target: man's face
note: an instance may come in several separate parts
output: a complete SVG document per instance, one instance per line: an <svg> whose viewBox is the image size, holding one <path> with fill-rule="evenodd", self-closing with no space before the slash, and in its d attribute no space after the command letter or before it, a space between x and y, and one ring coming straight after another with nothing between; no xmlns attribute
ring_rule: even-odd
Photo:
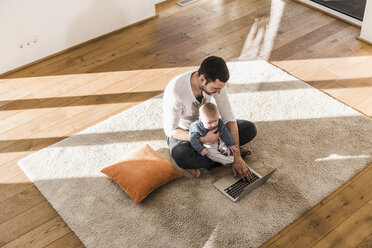
<svg viewBox="0 0 372 248"><path fill-rule="evenodd" d="M213 82L214 81L207 83L207 82L203 74L199 78L200 81L201 79L202 84L199 88L207 94L210 95L216 94L214 93L220 94L222 88L226 86L226 83L222 82L218 79L217 79Z"/></svg>

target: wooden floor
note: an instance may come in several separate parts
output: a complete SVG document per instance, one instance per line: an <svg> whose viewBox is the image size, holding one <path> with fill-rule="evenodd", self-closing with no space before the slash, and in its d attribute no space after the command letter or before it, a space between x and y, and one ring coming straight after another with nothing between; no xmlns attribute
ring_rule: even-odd
<svg viewBox="0 0 372 248"><path fill-rule="evenodd" d="M0 247L82 247L81 243L16 164L19 159L78 132L151 97L162 91L170 78L193 67L198 66L203 58L212 54L231 60L242 55L257 55L363 113L372 117L372 47L354 39L360 34L360 29L289 0L200 0L181 9L173 0L157 5L158 17L86 44L57 56L2 77L0 86ZM372 247L372 165L366 165L365 169L344 185L266 243L263 247Z"/></svg>

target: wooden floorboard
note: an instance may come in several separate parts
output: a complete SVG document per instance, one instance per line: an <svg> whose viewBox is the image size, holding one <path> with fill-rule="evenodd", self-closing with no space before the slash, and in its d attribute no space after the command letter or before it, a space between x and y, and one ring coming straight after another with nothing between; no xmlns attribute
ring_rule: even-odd
<svg viewBox="0 0 372 248"><path fill-rule="evenodd" d="M324 203L320 203L316 211L310 211L311 213L304 219L295 225L292 229L288 228L289 230L284 229L281 233L282 237L269 247L312 247L334 230L338 228L349 218L372 199L372 192L369 190L372 186L370 179L372 175L372 171L370 168L368 172L363 174L360 178L338 193L330 200ZM349 236L345 237L340 235L339 239L349 239ZM365 218L364 221L370 222L370 218ZM326 242L327 239L321 242ZM328 247L326 245L322 247Z"/></svg>
<svg viewBox="0 0 372 248"><path fill-rule="evenodd" d="M370 234L370 235L356 246L356 248L368 248L372 247L372 234Z"/></svg>
<svg viewBox="0 0 372 248"><path fill-rule="evenodd" d="M351 216L339 225L324 237L317 243L313 246L314 248L333 247L355 247L366 238L368 237L372 230L370 220L372 217L372 199L366 203Z"/></svg>
<svg viewBox="0 0 372 248"><path fill-rule="evenodd" d="M0 247L84 247L79 240L17 165L18 160L104 120L111 116L142 102L163 91L168 81L177 74L196 68L204 57L211 55L221 56L229 61L241 56L257 56L266 60L371 118L372 111L372 47L356 39L361 30L291 0L237 0L215 1L201 0L181 8L172 0L157 5L158 17L85 44L0 78ZM371 164L293 223L265 243L263 247L371 247L372 240L371 201L372 164Z"/></svg>

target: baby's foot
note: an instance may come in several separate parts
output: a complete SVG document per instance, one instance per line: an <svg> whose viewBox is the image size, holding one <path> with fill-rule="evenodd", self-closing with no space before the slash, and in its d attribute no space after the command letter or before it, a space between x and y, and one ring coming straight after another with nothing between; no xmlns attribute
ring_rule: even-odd
<svg viewBox="0 0 372 248"><path fill-rule="evenodd" d="M240 146L240 152L242 157L252 155L253 152L252 151L250 148L245 148L247 147Z"/></svg>
<svg viewBox="0 0 372 248"><path fill-rule="evenodd" d="M188 169L189 173L193 175L192 176L196 177L196 178L200 177L201 173L199 169Z"/></svg>

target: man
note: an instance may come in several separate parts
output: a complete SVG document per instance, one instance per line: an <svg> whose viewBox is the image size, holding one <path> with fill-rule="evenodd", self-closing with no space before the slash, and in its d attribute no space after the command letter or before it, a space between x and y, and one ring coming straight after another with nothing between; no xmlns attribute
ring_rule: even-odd
<svg viewBox="0 0 372 248"><path fill-rule="evenodd" d="M163 98L163 125L169 147L172 155L178 166L189 171L194 177L200 177L200 168L209 168L219 166L220 164L211 160L207 156L203 156L194 150L189 141L189 127L191 123L198 119L198 109L203 103L210 102L213 97L219 110L223 122L225 123L238 146L243 145L249 142L256 136L257 132L255 125L251 122L244 120L236 120L233 114L229 100L227 95L226 84L229 79L229 72L226 63L222 58L211 56L203 60L198 71L190 71L173 78L166 87ZM251 179L251 173L246 163L242 158L242 154L251 154L250 150L241 146L237 151L233 152L234 160L232 168L235 177L239 174L243 180ZM213 129L204 136L200 138L200 142L205 143L214 143L218 141L219 136L219 132L214 133L217 129Z"/></svg>

